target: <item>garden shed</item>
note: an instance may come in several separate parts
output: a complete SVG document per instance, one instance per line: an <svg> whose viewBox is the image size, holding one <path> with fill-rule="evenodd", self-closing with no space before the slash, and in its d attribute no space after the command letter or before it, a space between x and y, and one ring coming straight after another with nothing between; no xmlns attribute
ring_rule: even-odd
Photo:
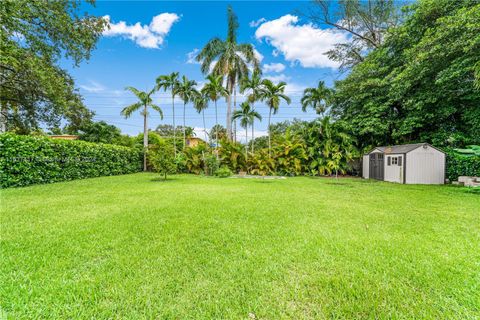
<svg viewBox="0 0 480 320"><path fill-rule="evenodd" d="M446 156L444 152L434 147L427 143L420 143L416 144L410 144L381 147L377 147L363 156L362 166L363 178L372 179L407 184L444 184L445 180L445 174Z"/></svg>

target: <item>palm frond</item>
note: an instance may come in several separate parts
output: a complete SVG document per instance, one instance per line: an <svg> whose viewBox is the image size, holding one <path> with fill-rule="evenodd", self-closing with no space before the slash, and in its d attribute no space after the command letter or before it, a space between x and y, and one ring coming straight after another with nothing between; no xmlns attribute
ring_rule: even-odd
<svg viewBox="0 0 480 320"><path fill-rule="evenodd" d="M143 104L141 102L137 102L122 109L121 114L122 115L126 118L128 118L130 117L132 113L136 111L142 107L143 107Z"/></svg>
<svg viewBox="0 0 480 320"><path fill-rule="evenodd" d="M164 117L162 109L158 106L154 104L150 104L149 106L160 114L160 117L163 121L163 117Z"/></svg>

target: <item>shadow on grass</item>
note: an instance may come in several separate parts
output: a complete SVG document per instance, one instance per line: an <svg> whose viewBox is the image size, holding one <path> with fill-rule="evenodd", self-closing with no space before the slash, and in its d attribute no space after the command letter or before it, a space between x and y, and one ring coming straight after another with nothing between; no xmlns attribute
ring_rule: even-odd
<svg viewBox="0 0 480 320"><path fill-rule="evenodd" d="M167 177L167 179L165 179L162 177L157 177L155 178L150 179L150 181L155 182L162 182L166 183L169 182L174 182L179 180L173 177Z"/></svg>

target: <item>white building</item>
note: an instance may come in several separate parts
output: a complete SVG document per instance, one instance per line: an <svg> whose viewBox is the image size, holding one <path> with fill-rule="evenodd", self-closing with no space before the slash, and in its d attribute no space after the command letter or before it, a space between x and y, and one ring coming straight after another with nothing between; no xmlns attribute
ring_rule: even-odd
<svg viewBox="0 0 480 320"><path fill-rule="evenodd" d="M446 157L444 152L426 143L421 143L417 144L412 144L382 147L378 147L363 156L363 178L408 184L445 184L445 179Z"/></svg>

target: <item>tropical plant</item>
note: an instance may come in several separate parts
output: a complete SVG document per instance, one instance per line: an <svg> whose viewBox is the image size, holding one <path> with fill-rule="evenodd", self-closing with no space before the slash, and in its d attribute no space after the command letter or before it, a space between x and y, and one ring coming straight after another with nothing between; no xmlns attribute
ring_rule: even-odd
<svg viewBox="0 0 480 320"><path fill-rule="evenodd" d="M172 113L173 133L173 137L174 153L176 156L176 136L175 113L175 100L176 90L180 83L178 79L180 73L176 72L173 72L169 75L163 75L159 76L156 80L156 87L155 87L157 91L163 88L165 92L169 89L171 93L172 105Z"/></svg>
<svg viewBox="0 0 480 320"><path fill-rule="evenodd" d="M272 111L274 115L278 112L280 105L281 100L283 100L289 104L291 103L291 99L284 93L286 85L284 81L276 85L272 81L268 79L263 79L262 84L263 88L260 94L262 100L266 103L269 108L268 126L269 136L268 142L269 148L269 155L271 155L271 136L270 127Z"/></svg>
<svg viewBox="0 0 480 320"><path fill-rule="evenodd" d="M143 141L144 163L144 171L147 171L147 161L148 139L148 127L147 123L148 113L148 107L152 108L160 114L161 119L163 119L163 113L161 108L153 103L151 96L155 91L154 89L148 92L144 92L137 89L133 87L127 87L126 89L134 94L139 101L126 107L120 112L125 118L129 118L133 112L142 109L141 113L144 119L144 137Z"/></svg>
<svg viewBox="0 0 480 320"><path fill-rule="evenodd" d="M259 70L254 70L251 76L244 79L241 83L240 90L242 94L248 91L248 100L252 105L254 110L254 103L262 99L262 90L263 88L261 75ZM255 138L254 135L254 118L251 124L252 126L251 152L254 154L254 144L253 142Z"/></svg>
<svg viewBox="0 0 480 320"><path fill-rule="evenodd" d="M276 169L278 173L288 175L301 175L304 171L304 164L308 158L307 156L305 143L302 138L296 135L289 129L287 129L286 134L277 137L274 143L273 151L276 164Z"/></svg>
<svg viewBox="0 0 480 320"><path fill-rule="evenodd" d="M271 157L269 149L260 149L251 159L249 162L250 170L252 174L260 175L263 177L267 175L275 174L275 160Z"/></svg>
<svg viewBox="0 0 480 320"><path fill-rule="evenodd" d="M210 137L215 136L215 144L216 146L215 149L218 156L218 147L219 133L218 131L219 127L218 120L218 116L217 101L222 97L228 96L228 91L223 85L223 75L208 75L207 78L208 82L204 86L200 92L205 95L212 101L214 101L215 111L215 134L210 133Z"/></svg>
<svg viewBox="0 0 480 320"><path fill-rule="evenodd" d="M196 57L197 61L201 62L201 69L204 74L210 73L217 76L221 75L226 77L226 88L228 92L227 99L227 119L226 123L227 129L227 134L230 140L232 136L231 120L232 110L232 94L234 98L234 106L236 103L236 88L238 81L248 76L248 67L251 63L255 69L259 69L259 62L255 54L254 46L246 43L242 44L237 44L237 33L239 25L237 17L230 6L228 6L227 13L228 24L227 37L223 40L217 37L210 39L205 46Z"/></svg>
<svg viewBox="0 0 480 320"><path fill-rule="evenodd" d="M241 170L245 170L246 168L245 154L244 154L242 145L234 141L227 139L221 140L221 147L219 150L219 154L222 164L228 166L232 171L237 172Z"/></svg>
<svg viewBox="0 0 480 320"><path fill-rule="evenodd" d="M317 88L306 88L303 93L303 97L301 99L302 111L306 112L307 108L310 107L314 109L317 114L323 115L329 106L329 101L332 94L332 90L326 87L324 81L319 81Z"/></svg>
<svg viewBox="0 0 480 320"><path fill-rule="evenodd" d="M195 87L198 84L193 80L189 80L186 76L182 76L182 82L181 80L175 90L175 94L179 96L183 101L184 105L183 106L183 135L184 149L186 145L186 134L185 130L186 126L185 120L186 108L186 104L193 101L198 94L198 92Z"/></svg>
<svg viewBox="0 0 480 320"><path fill-rule="evenodd" d="M241 105L239 110L237 110L233 113L232 120L239 120L241 125L245 130L245 156L248 161L248 126L252 124L252 137L253 135L253 125L255 118L261 121L262 117L258 112L253 109L249 102L245 101Z"/></svg>
<svg viewBox="0 0 480 320"><path fill-rule="evenodd" d="M185 165L188 172L196 174L200 174L201 172L205 171L205 153L208 152L206 144L200 144L194 147L184 148L183 152L185 159Z"/></svg>

